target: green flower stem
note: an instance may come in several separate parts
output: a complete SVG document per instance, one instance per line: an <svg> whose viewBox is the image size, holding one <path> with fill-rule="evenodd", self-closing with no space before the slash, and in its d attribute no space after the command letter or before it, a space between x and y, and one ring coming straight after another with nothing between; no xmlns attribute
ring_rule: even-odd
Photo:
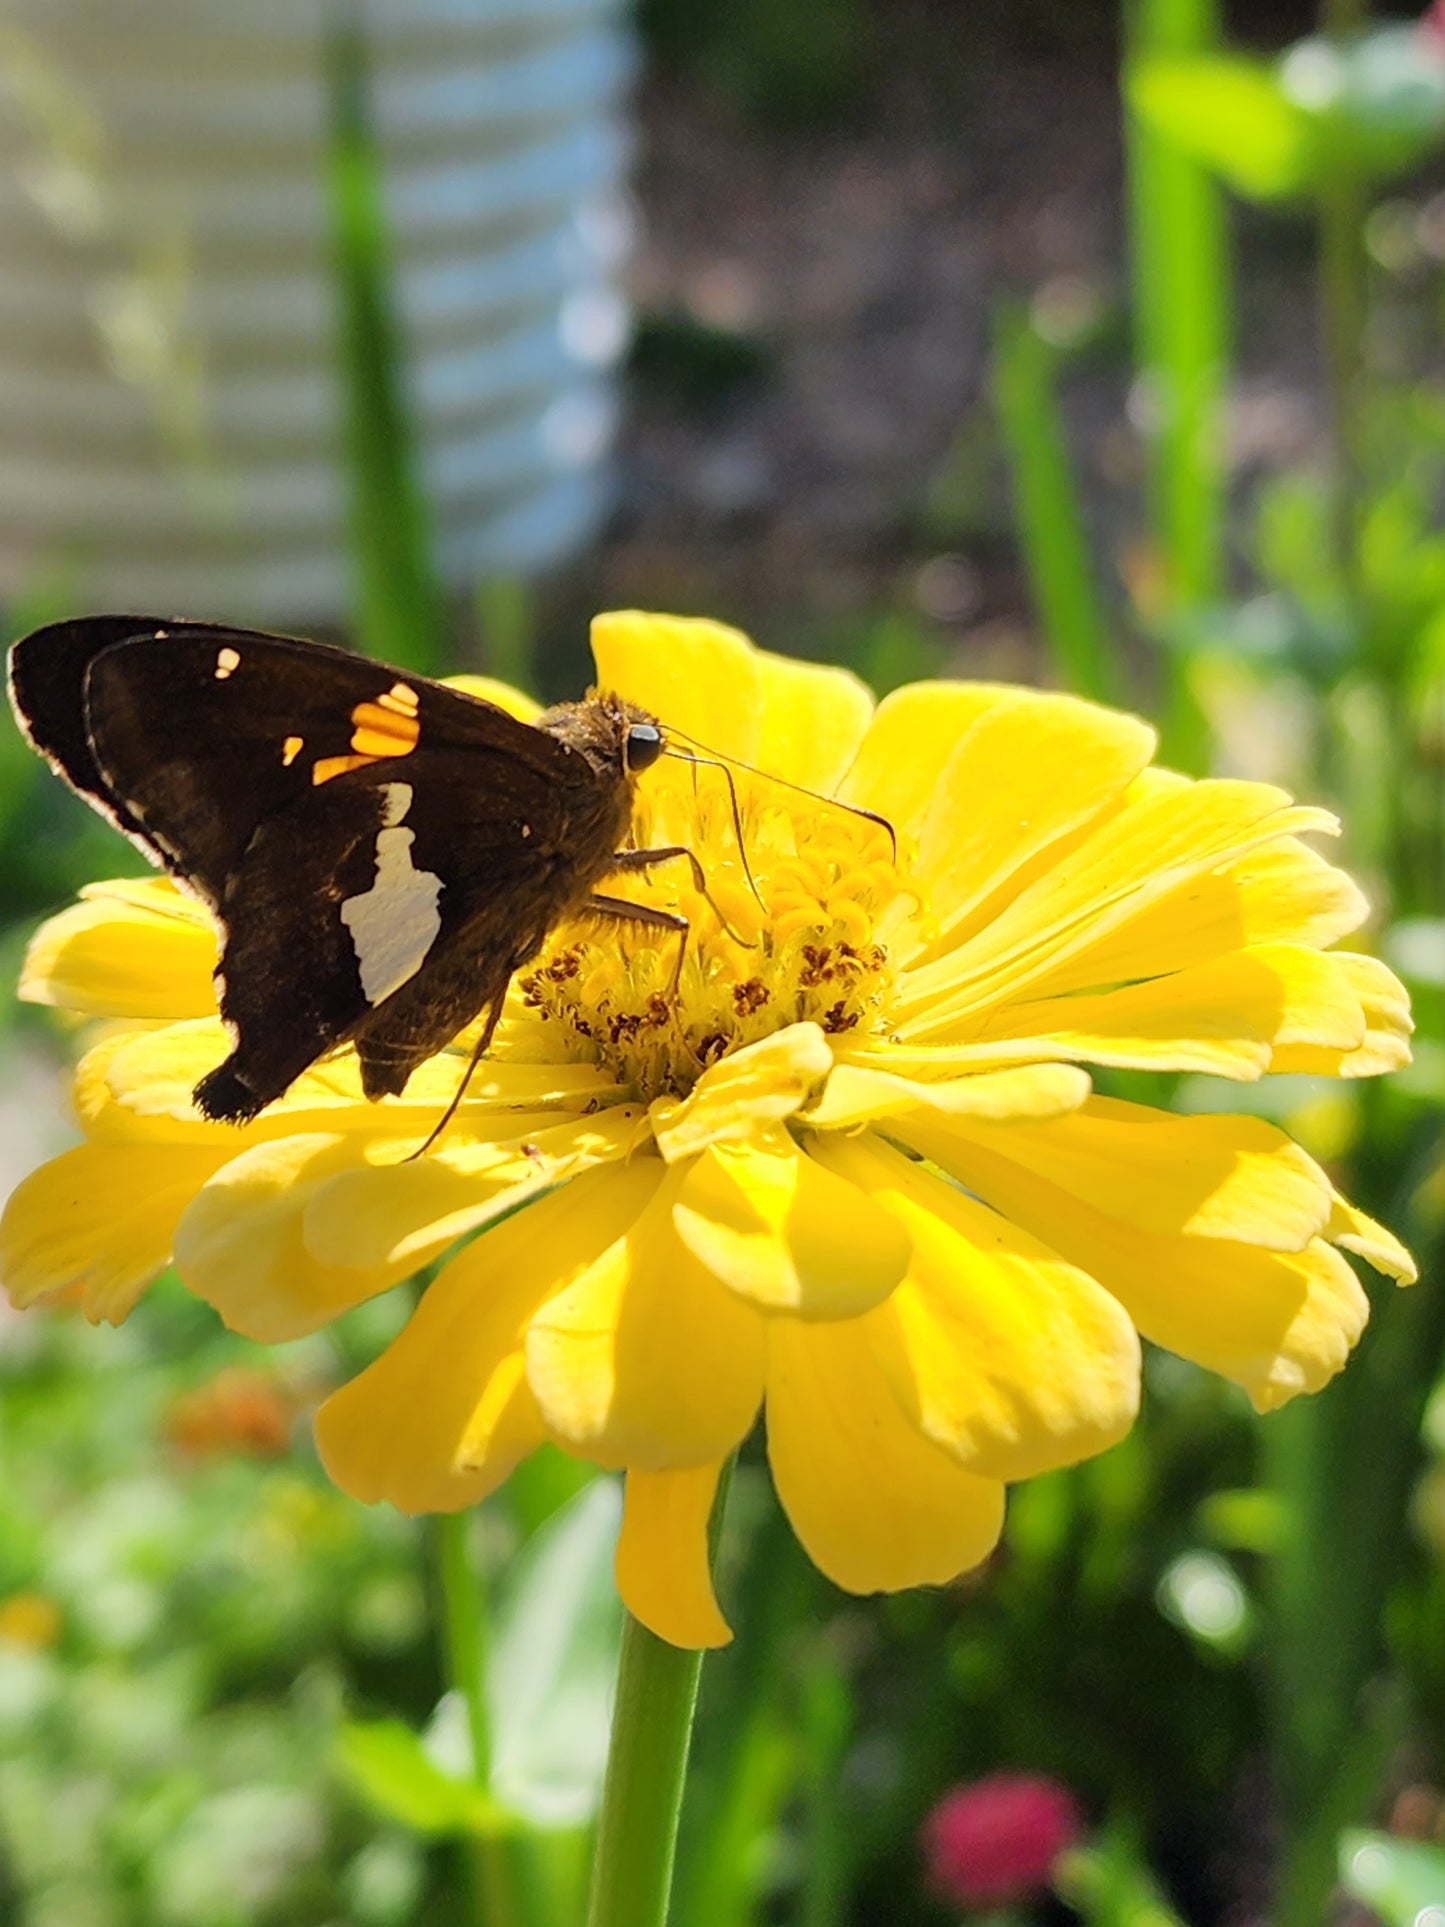
<svg viewBox="0 0 1445 1927"><path fill-rule="evenodd" d="M488 1617L485 1583L470 1557L468 1546L468 1512L437 1515L434 1524L437 1567L442 1597L444 1644L449 1686L461 1696L466 1710L473 1778L482 1787L490 1783L491 1737L485 1687L486 1677ZM470 1844L469 1867L476 1927L523 1927L505 1840L483 1837Z"/></svg>
<svg viewBox="0 0 1445 1927"><path fill-rule="evenodd" d="M628 1615L624 1625L609 1752L594 1862L588 1927L665 1927L682 1803L703 1652L672 1647ZM720 1477L709 1533L710 1552L715 1555L731 1472L730 1463Z"/></svg>

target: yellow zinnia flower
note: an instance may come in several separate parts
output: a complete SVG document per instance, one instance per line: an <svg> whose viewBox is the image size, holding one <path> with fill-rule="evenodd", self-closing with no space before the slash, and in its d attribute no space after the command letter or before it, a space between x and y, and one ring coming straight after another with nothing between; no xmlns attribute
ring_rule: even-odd
<svg viewBox="0 0 1445 1927"><path fill-rule="evenodd" d="M1094 1095L1084 1063L1255 1078L1272 1069L1364 1077L1406 1061L1406 995L1377 960L1328 948L1366 915L1356 886L1298 839L1337 826L1264 783L1190 780L1150 767L1155 737L1143 722L1062 695L967 682L904 687L877 706L851 675L766 654L718 624L624 613L595 623L598 681L760 774L722 772L664 760L638 784L636 842L690 847L708 878L705 900L682 862L631 880L640 900L685 914L691 927L675 998L676 937L643 927L567 925L514 984L494 1045L437 1148L405 1163L455 1090L469 1038L421 1068L403 1098L366 1104L349 1051L315 1067L255 1122L239 1129L198 1118L189 1091L227 1052L210 984L215 942L206 916L163 880L95 886L37 935L22 994L115 1020L78 1067L75 1100L86 1139L21 1185L0 1229L0 1259L17 1304L79 1289L91 1317L119 1319L166 1261L238 1331L268 1342L296 1337L452 1250L399 1338L318 1414L324 1463L346 1491L414 1511L471 1505L544 1439L628 1476L617 1577L631 1611L679 1645L727 1638L709 1583L705 1528L719 1469L763 1410L778 1496L815 1563L857 1593L947 1580L983 1559L999 1536L1006 1484L1100 1451L1126 1432L1138 1406L1139 1334L1236 1381L1263 1410L1328 1381L1361 1333L1368 1302L1340 1246L1407 1280L1410 1257L1281 1132L1254 1117L1177 1116Z"/></svg>

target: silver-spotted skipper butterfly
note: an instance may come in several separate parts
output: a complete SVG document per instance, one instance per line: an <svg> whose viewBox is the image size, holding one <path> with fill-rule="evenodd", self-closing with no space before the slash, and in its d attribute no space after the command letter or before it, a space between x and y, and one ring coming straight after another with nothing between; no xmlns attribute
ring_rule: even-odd
<svg viewBox="0 0 1445 1927"><path fill-rule="evenodd" d="M194 1090L195 1104L208 1119L245 1122L275 1100L320 1056L345 1042L356 1047L366 1097L402 1093L413 1070L485 1012L474 1063L489 1043L510 980L561 920L578 911L686 932L680 916L596 892L603 878L690 852L624 849L635 778L665 751L658 720L614 696L595 694L524 723L484 700L330 646L201 623L106 615L53 624L16 643L10 655L11 702L29 739L73 789L210 908L222 930L217 996L235 1048Z"/></svg>

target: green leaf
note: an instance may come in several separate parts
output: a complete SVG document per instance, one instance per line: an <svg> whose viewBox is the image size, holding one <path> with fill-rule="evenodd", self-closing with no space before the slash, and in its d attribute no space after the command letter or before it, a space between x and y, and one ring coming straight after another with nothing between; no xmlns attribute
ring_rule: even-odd
<svg viewBox="0 0 1445 1927"><path fill-rule="evenodd" d="M1321 178L1344 167L1373 179L1386 179L1414 166L1445 139L1445 59L1415 26L1388 26L1343 45L1320 35L1301 40L1284 55L1278 70L1284 97L1316 124L1317 170Z"/></svg>
<svg viewBox="0 0 1445 1927"><path fill-rule="evenodd" d="M415 1832L434 1835L496 1835L510 1828L511 1819L484 1790L465 1780L447 1774L426 1751L420 1736L402 1722L392 1719L375 1722L349 1722L340 1730L335 1757L339 1772L354 1792L381 1815Z"/></svg>
<svg viewBox="0 0 1445 1927"><path fill-rule="evenodd" d="M1127 84L1128 105L1147 128L1201 164L1249 200L1272 201L1298 194L1310 184L1314 171L1314 137L1311 117L1287 96L1279 76L1267 63L1233 55L1145 55L1132 62Z"/></svg>
<svg viewBox="0 0 1445 1927"><path fill-rule="evenodd" d="M1445 1927L1445 1850L1377 1833L1351 1830L1341 1836L1339 1844L1340 1880L1346 1891L1378 1914L1387 1927Z"/></svg>
<svg viewBox="0 0 1445 1927"><path fill-rule="evenodd" d="M614 1481L595 1480L547 1521L512 1561L498 1592L487 1683L492 1725L492 1792L498 1801L540 1827L572 1827L588 1821L599 1807L610 1728L610 1705L623 1615L611 1572L620 1515L620 1493Z"/></svg>
<svg viewBox="0 0 1445 1927"><path fill-rule="evenodd" d="M1342 176L1382 182L1412 167L1445 142L1445 60L1414 27L1389 26L1342 45L1321 35L1297 42L1276 65L1239 55L1147 55L1132 62L1127 85L1128 102L1142 124L1206 167L1246 199L1270 202L1304 194Z"/></svg>
<svg viewBox="0 0 1445 1927"><path fill-rule="evenodd" d="M1020 543L1044 641L1063 686L1096 701L1112 701L1118 694L1122 671L1096 581L1090 545L1057 393L1059 350L1043 336L1030 312L1010 303L994 314L992 397L1015 500Z"/></svg>

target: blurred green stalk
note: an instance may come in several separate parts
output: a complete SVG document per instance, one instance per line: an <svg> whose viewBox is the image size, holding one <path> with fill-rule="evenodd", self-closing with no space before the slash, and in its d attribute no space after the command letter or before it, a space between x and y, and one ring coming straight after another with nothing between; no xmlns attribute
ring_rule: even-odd
<svg viewBox="0 0 1445 1927"><path fill-rule="evenodd" d="M342 377L356 627L365 651L421 672L437 672L442 666L444 630L442 598L434 570L430 513L420 475L406 387L402 341L394 303L395 280L383 196L383 170L372 121L366 39L355 0L331 0L325 46L331 117L326 166Z"/></svg>
<svg viewBox="0 0 1445 1927"><path fill-rule="evenodd" d="M1362 448L1369 282L1364 232L1368 206L1368 190L1344 143L1327 157L1330 170L1318 194L1320 323L1334 443L1333 468L1335 546L1340 573L1359 617L1359 545L1363 487ZM1341 43L1355 38L1369 23L1369 0L1323 0L1322 30Z"/></svg>
<svg viewBox="0 0 1445 1927"><path fill-rule="evenodd" d="M851 1858L845 1808L838 1795L839 1779L853 1734L854 1710L848 1678L826 1643L813 1653L802 1678L802 1783L808 1851L797 1927L838 1927L846 1916Z"/></svg>
<svg viewBox="0 0 1445 1927"><path fill-rule="evenodd" d="M1136 380L1146 419L1147 486L1152 542L1161 575L1157 605L1145 614L1167 634L1184 616L1221 603L1227 591L1227 481L1225 467L1225 422L1233 327L1232 274L1225 195L1206 169L1126 112L1126 141ZM1154 56L1196 54L1217 48L1221 38L1220 0L1134 0L1126 12L1125 99L1132 63ZM1167 653L1164 752L1170 762L1203 773L1209 761L1208 730L1190 686L1188 657L1177 638Z"/></svg>
<svg viewBox="0 0 1445 1927"><path fill-rule="evenodd" d="M491 1735L486 1693L487 1644L489 1621L485 1584L470 1555L468 1542L469 1512L436 1515L433 1526L437 1571L442 1598L444 1646L448 1684L464 1701L471 1754L472 1777L481 1788L490 1785ZM483 1836L465 1843L476 1927L523 1927L505 1840Z"/></svg>
<svg viewBox="0 0 1445 1927"><path fill-rule="evenodd" d="M515 688L536 695L538 691L536 656L537 628L536 599L529 583L519 576L499 575L486 578L476 588L474 604L483 646L486 673Z"/></svg>
<svg viewBox="0 0 1445 1927"><path fill-rule="evenodd" d="M1208 172L1130 115L1127 126L1129 208L1137 375L1145 390L1150 513L1165 575L1165 601L1172 608L1213 604L1224 596L1226 518L1224 424L1232 330L1231 266L1224 195ZM1127 63L1147 56L1206 53L1220 45L1219 0L1136 0L1128 12Z"/></svg>
<svg viewBox="0 0 1445 1927"><path fill-rule="evenodd" d="M994 325L993 402L1012 482L1022 551L1043 637L1057 674L1067 689L1098 701L1115 700L1121 680L1108 620L1098 598L1092 560L1057 397L1058 350L1039 333L1026 306L1011 302L997 309Z"/></svg>
<svg viewBox="0 0 1445 1927"><path fill-rule="evenodd" d="M1280 1500L1286 1533L1269 1573L1272 1626L1267 1651L1272 1702L1271 1741L1283 1821L1274 1927L1319 1927L1335 1884L1337 1833L1369 1811L1402 1731L1405 1710L1386 1683L1384 1621L1390 1591L1398 1581L1407 1545L1409 1496L1421 1464L1420 1426L1445 1342L1445 1294L1426 1283L1403 1295L1387 1285L1373 1288L1374 1313L1351 1367L1322 1394L1297 1400L1262 1426L1265 1471ZM1438 1260L1438 1240L1419 1212L1417 1195L1438 1154L1429 1141L1403 1171L1383 1115L1391 1094L1373 1088L1362 1094L1364 1116L1351 1189L1404 1231L1428 1281Z"/></svg>

